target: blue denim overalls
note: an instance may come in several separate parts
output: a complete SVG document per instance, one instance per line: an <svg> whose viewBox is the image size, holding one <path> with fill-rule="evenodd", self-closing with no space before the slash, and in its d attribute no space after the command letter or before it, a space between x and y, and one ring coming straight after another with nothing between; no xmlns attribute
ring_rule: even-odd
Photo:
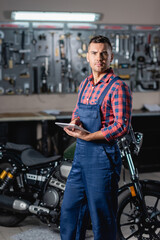
<svg viewBox="0 0 160 240"><path fill-rule="evenodd" d="M91 218L94 236L94 240L116 240L116 224L117 202L117 196L118 184L121 167L121 159L118 147L116 143L109 143L105 140L101 141L92 141L88 142L80 139L77 139L75 154L72 168L67 181L61 212L61 224L60 228L62 240L85 240L83 232L85 230L79 227L83 225L81 220L83 217L81 213L84 211L84 207L88 206ZM115 77L110 82L99 98L97 104L92 105L88 104L88 105L81 103L81 98L88 81L86 81L79 98L78 109L78 114L82 123L84 128L91 132L95 132L101 130L101 116L100 107L105 96L111 86L119 77ZM88 205L84 203L87 201Z"/></svg>

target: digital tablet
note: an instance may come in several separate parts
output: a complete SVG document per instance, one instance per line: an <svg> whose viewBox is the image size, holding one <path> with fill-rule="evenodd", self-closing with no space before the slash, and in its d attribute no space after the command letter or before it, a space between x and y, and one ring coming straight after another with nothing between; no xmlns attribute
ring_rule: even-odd
<svg viewBox="0 0 160 240"><path fill-rule="evenodd" d="M77 125L68 123L56 122L55 123L55 124L63 128L66 127L69 129L76 128L74 129L80 130L85 132L90 133L90 132L81 127L80 127Z"/></svg>

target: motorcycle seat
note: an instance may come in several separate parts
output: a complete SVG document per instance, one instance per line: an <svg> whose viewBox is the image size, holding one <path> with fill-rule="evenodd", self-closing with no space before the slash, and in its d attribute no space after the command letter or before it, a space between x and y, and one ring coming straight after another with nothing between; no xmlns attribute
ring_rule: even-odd
<svg viewBox="0 0 160 240"><path fill-rule="evenodd" d="M32 148L32 146L30 145L20 144L16 144L11 142L7 142L5 146L6 149L20 151L21 152L27 149Z"/></svg>
<svg viewBox="0 0 160 240"><path fill-rule="evenodd" d="M21 159L24 165L27 166L33 166L41 164L46 164L46 163L58 161L61 157L60 155L49 157L44 157L41 153L37 151L32 148L28 149L27 149L23 151L21 155Z"/></svg>

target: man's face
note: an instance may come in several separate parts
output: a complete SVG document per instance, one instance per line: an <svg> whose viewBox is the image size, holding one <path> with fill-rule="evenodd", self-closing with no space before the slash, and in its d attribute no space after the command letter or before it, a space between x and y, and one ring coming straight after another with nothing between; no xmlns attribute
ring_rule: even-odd
<svg viewBox="0 0 160 240"><path fill-rule="evenodd" d="M111 49L107 43L91 43L89 46L87 56L87 60L89 63L93 73L95 72L99 73L103 73L104 72L110 67L110 63L112 62L113 58L113 54L111 50Z"/></svg>

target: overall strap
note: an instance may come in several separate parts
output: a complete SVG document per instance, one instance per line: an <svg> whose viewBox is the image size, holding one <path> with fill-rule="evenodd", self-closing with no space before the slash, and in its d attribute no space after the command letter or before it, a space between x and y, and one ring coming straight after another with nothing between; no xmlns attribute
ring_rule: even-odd
<svg viewBox="0 0 160 240"><path fill-rule="evenodd" d="M81 102L81 98L84 90L88 82L88 78L87 78L85 83L84 84L83 88L81 90L79 98L79 104Z"/></svg>
<svg viewBox="0 0 160 240"><path fill-rule="evenodd" d="M98 104L101 105L105 96L113 84L115 82L119 79L121 78L117 76L116 77L112 79L102 93L98 100Z"/></svg>

